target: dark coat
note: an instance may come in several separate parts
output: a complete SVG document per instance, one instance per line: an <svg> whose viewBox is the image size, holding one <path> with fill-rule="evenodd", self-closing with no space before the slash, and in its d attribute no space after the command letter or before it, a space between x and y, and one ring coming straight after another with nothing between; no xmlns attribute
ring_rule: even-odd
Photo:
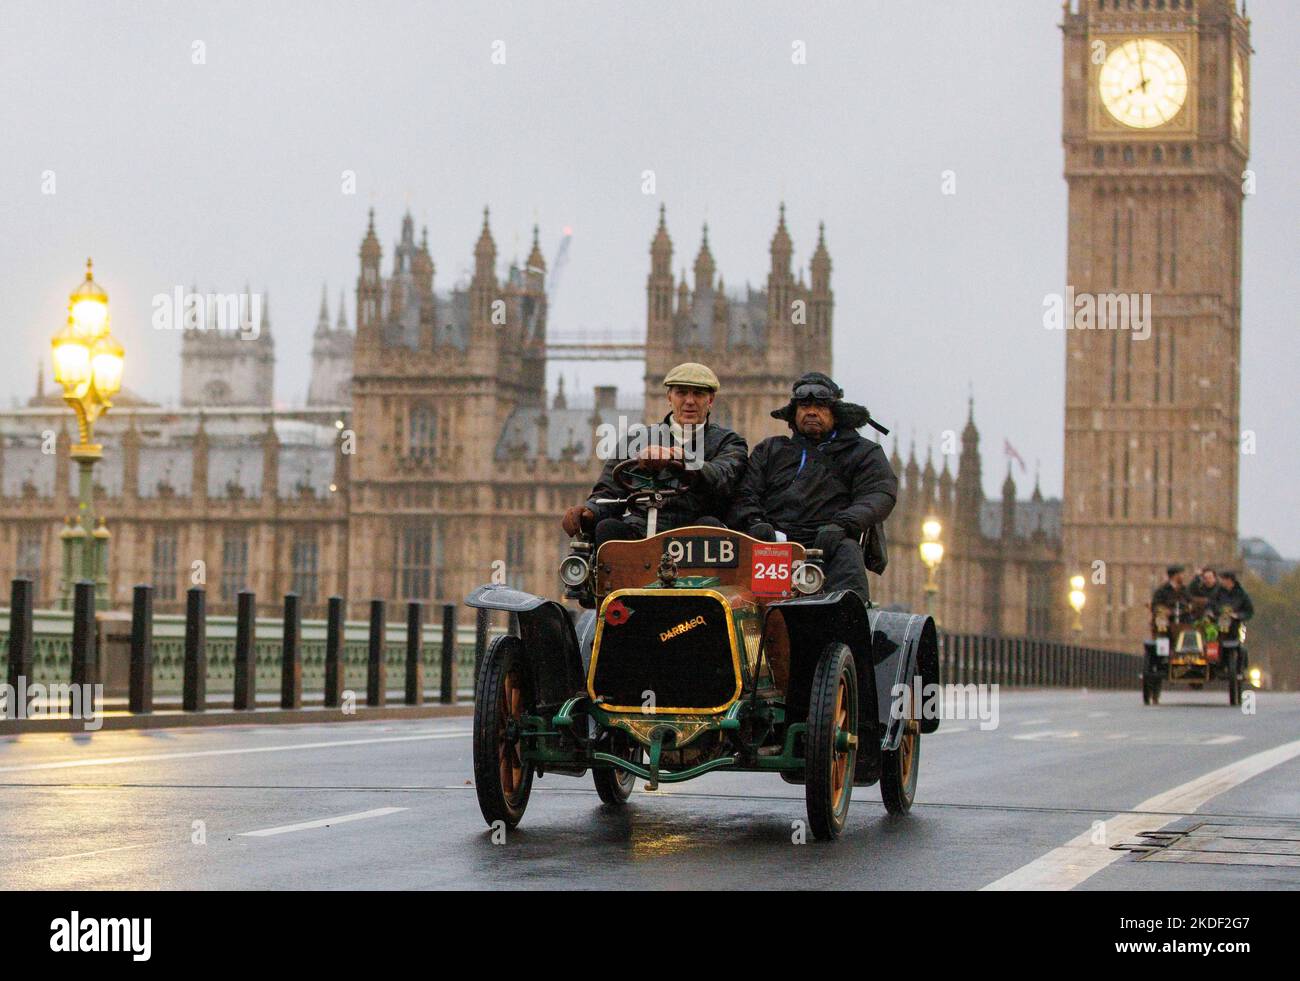
<svg viewBox="0 0 1300 981"><path fill-rule="evenodd" d="M899 483L881 446L860 436L855 428L839 428L824 442L815 445L811 439L797 433L765 439L754 449L727 521L735 529L745 531L758 522L768 522L792 539L806 545L812 542L819 527L829 524L841 525L848 536L857 539L870 525L884 521L895 507Z"/></svg>
<svg viewBox="0 0 1300 981"><path fill-rule="evenodd" d="M707 421L704 429L703 462L699 469L689 473L690 490L667 501L657 516L657 532L692 524L702 516L712 516L721 520L730 507L732 498L744 472L748 451L746 440L732 430ZM599 498L626 497L628 492L617 485L612 476L614 468L623 460L613 459L607 461L586 505L595 514L597 522L606 518L622 518L625 508L620 505L598 505L593 502ZM638 506L627 519L632 524L644 528L647 516L645 506ZM670 420L670 413L663 421L666 426Z"/></svg>
<svg viewBox="0 0 1300 981"><path fill-rule="evenodd" d="M1185 586L1181 588L1174 586L1170 581L1165 581L1154 591L1151 603L1152 607L1159 606L1166 606L1172 610L1176 604L1180 605L1184 611L1190 606L1190 596Z"/></svg>
<svg viewBox="0 0 1300 981"><path fill-rule="evenodd" d="M1231 589L1221 586L1217 588L1213 603L1219 610L1232 610L1240 621L1250 620L1254 613L1253 604L1248 594L1238 581Z"/></svg>

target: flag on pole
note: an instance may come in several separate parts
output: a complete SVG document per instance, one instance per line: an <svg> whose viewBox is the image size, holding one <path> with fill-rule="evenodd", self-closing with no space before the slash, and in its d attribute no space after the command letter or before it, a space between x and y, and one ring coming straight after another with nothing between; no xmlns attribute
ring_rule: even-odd
<svg viewBox="0 0 1300 981"><path fill-rule="evenodd" d="M1022 472L1027 472L1026 464L1021 456L1008 440L1004 438L1004 455L1009 459L1015 460L1019 465Z"/></svg>

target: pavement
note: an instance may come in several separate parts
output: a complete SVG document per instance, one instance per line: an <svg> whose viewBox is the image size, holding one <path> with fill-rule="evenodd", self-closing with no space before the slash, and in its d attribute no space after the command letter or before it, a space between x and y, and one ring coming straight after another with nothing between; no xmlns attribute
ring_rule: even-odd
<svg viewBox="0 0 1300 981"><path fill-rule="evenodd" d="M1300 694L1259 693L1254 715L1229 707L1222 692L1165 691L1160 706L1144 708L1138 692L1037 691L1001 692L998 727L983 732L976 721L951 721L923 740L917 804L903 819L886 816L877 787L856 789L847 832L833 844L797 843L805 816L803 790L772 775L719 773L649 794L639 789L626 808L602 807L588 778L549 776L536 783L525 821L498 843L483 824L471 782L470 719L456 718L10 735L0 738L0 889L289 889L720 888L1249 890L1299 889L1300 795ZM1111 847L1159 830L1179 832L1145 855Z"/></svg>

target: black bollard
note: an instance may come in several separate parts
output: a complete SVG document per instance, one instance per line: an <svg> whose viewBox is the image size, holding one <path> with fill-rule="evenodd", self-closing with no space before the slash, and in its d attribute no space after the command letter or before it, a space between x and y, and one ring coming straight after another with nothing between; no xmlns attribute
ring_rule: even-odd
<svg viewBox="0 0 1300 981"><path fill-rule="evenodd" d="M233 707L237 710L254 710L256 706L256 680L255 635L256 599L254 591L240 590L237 594L237 615L234 660L234 680Z"/></svg>
<svg viewBox="0 0 1300 981"><path fill-rule="evenodd" d="M281 696L280 708L285 709L297 709L302 707L302 669L300 641L301 637L301 609L300 598L295 592L284 595L282 659Z"/></svg>
<svg viewBox="0 0 1300 981"><path fill-rule="evenodd" d="M205 600L204 587L194 586L187 591L182 706L184 711L204 711L206 707L206 680L207 666Z"/></svg>
<svg viewBox="0 0 1300 981"><path fill-rule="evenodd" d="M445 604L443 609L440 691L440 703L450 705L456 703L456 639L456 608L455 604Z"/></svg>
<svg viewBox="0 0 1300 981"><path fill-rule="evenodd" d="M129 708L132 713L147 714L152 712L153 682L153 658L152 637L153 589L151 585L139 584L133 590L129 683Z"/></svg>
<svg viewBox="0 0 1300 981"><path fill-rule="evenodd" d="M19 678L25 678L30 683L33 659L33 580L26 578L15 578L11 584L10 624L9 637L7 682L15 692L20 686ZM16 716L16 709L11 705L10 714Z"/></svg>
<svg viewBox="0 0 1300 981"><path fill-rule="evenodd" d="M324 704L328 709L340 707L344 685L344 673L343 650L345 609L343 597L329 597L327 615L327 632L325 654L325 681Z"/></svg>
<svg viewBox="0 0 1300 981"><path fill-rule="evenodd" d="M75 686L95 684L97 661L95 626L95 585L92 581L82 580L74 584L74 604L72 646L71 683Z"/></svg>
<svg viewBox="0 0 1300 981"><path fill-rule="evenodd" d="M408 603L406 628L407 634L405 672L405 705L423 705L424 676L422 658L422 617L423 603L412 601Z"/></svg>
<svg viewBox="0 0 1300 981"><path fill-rule="evenodd" d="M386 672L384 644L385 626L385 602L380 599L372 599L370 606L370 618L368 652L367 691L367 704L371 706L383 706L386 702Z"/></svg>

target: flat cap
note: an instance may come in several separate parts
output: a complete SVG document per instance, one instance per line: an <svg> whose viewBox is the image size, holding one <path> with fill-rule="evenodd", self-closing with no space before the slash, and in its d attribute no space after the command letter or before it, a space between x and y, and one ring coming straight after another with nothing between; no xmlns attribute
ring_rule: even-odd
<svg viewBox="0 0 1300 981"><path fill-rule="evenodd" d="M667 387L678 385L706 389L714 393L720 391L720 383L715 373L707 366L701 363L687 362L674 367L664 376L663 385Z"/></svg>

